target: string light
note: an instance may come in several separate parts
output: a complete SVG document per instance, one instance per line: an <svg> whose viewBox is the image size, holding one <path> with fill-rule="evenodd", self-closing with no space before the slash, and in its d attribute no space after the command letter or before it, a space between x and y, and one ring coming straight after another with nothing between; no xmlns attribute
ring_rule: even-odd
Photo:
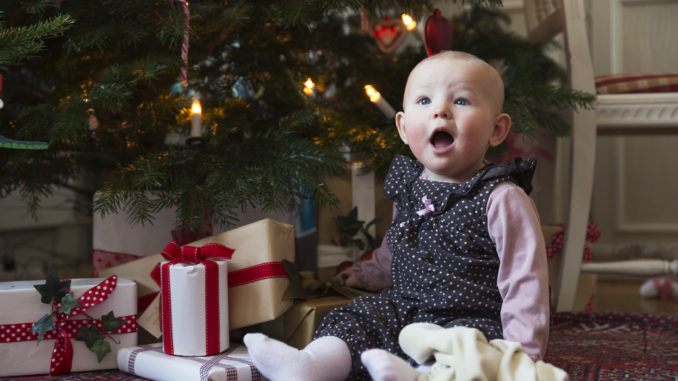
<svg viewBox="0 0 678 381"><path fill-rule="evenodd" d="M191 124L190 137L201 137L202 135L201 115L202 115L201 105L198 99L194 99L192 103L191 110Z"/></svg>
<svg viewBox="0 0 678 381"><path fill-rule="evenodd" d="M387 101L385 101L381 95L373 86L368 84L364 87L366 94L372 103L381 110L384 115L389 119L393 119L396 113L394 109L390 105Z"/></svg>
<svg viewBox="0 0 678 381"><path fill-rule="evenodd" d="M308 78L304 84L303 92L308 96L310 96L313 94L315 85L311 78Z"/></svg>
<svg viewBox="0 0 678 381"><path fill-rule="evenodd" d="M407 30L414 33L420 40L424 41L423 37L418 29L416 29L417 25L417 23L410 14L403 13L401 16L402 21L404 25Z"/></svg>
<svg viewBox="0 0 678 381"><path fill-rule="evenodd" d="M416 21L408 14L404 13L400 16L405 26L408 31L411 31L415 29L417 25Z"/></svg>

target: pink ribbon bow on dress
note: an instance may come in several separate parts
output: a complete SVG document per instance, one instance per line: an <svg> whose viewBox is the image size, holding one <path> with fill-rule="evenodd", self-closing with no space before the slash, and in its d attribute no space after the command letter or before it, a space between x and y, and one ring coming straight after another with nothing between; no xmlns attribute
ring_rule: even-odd
<svg viewBox="0 0 678 381"><path fill-rule="evenodd" d="M424 204L424 208L415 212L420 216L422 216L431 212L435 211L434 205L433 205L431 200L426 196L422 196L422 201Z"/></svg>

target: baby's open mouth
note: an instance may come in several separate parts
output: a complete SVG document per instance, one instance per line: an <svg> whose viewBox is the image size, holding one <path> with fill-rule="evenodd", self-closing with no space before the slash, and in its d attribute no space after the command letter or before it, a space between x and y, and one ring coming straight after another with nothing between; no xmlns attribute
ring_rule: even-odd
<svg viewBox="0 0 678 381"><path fill-rule="evenodd" d="M431 143L434 147L438 148L442 148L450 146L454 141L454 139L452 135L445 131L436 131L431 138Z"/></svg>

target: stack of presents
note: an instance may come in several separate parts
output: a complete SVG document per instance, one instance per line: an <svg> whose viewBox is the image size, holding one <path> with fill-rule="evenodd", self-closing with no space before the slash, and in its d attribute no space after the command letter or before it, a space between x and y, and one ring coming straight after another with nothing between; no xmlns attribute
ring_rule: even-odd
<svg viewBox="0 0 678 381"><path fill-rule="evenodd" d="M0 283L0 377L28 375L54 375L85 371L115 369L149 379L178 380L257 380L263 378L250 362L246 348L239 342L245 332L261 331L298 348L306 346L323 316L334 307L348 303L348 297L326 296L296 302L283 296L290 282L284 267L284 261L295 261L295 239L292 225L265 218L244 226L189 242L167 241L160 252L138 257L141 253L121 253L97 246L96 237L94 259L99 278L60 280L54 273L43 280ZM551 236L559 232L552 229L544 233Z"/></svg>

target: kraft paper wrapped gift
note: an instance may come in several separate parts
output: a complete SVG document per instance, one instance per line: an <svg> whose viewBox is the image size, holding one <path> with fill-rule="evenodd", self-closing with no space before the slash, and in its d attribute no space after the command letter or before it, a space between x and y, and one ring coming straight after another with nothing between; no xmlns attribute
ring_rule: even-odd
<svg viewBox="0 0 678 381"><path fill-rule="evenodd" d="M335 308L349 303L352 299L336 296L326 296L295 303L290 309L281 316L272 321L260 324L256 330L261 332L271 337L284 342L291 346L301 349L311 342L316 329L326 314Z"/></svg>
<svg viewBox="0 0 678 381"><path fill-rule="evenodd" d="M163 348L164 352L171 355L194 356L212 355L225 351L229 346L227 263L224 259L231 258L233 250L225 246L212 243L200 247L192 246L180 246L172 242L161 253L166 260L158 267L161 285Z"/></svg>
<svg viewBox="0 0 678 381"><path fill-rule="evenodd" d="M161 344L157 343L122 349L118 353L117 359L119 370L152 380L175 381L202 381L206 380L215 381L246 381L265 380L250 360L249 354L243 345L234 345L218 355L203 357L188 357L167 355L163 352Z"/></svg>
<svg viewBox="0 0 678 381"><path fill-rule="evenodd" d="M282 265L282 260L294 261L295 248L293 226L266 218L247 225L190 243L191 246L200 246L210 243L219 243L235 250L232 257L228 262L229 294L229 328L235 329L272 320L284 313L292 304L292 300L283 300L282 295L290 283ZM115 274L132 279L138 283L141 295L159 291L159 287L149 276L155 265L163 260L160 253L104 270L100 274ZM160 338L160 327L157 319L154 315L158 314L157 298L140 316L139 325L155 336Z"/></svg>
<svg viewBox="0 0 678 381"><path fill-rule="evenodd" d="M51 311L51 306L41 302L41 296L33 285L46 284L44 280L30 281L0 282L0 376L11 376L45 374L52 372L52 357L58 337L54 330L46 332L44 341L37 342L37 335L29 331L33 324ZM136 324L136 285L131 280L113 277L108 279L99 278L71 279L71 290L75 298L82 298L80 303L89 304L85 298L93 297L98 287L115 287L107 298L102 292L101 301L84 311L88 315L97 319L111 311L118 317L127 320L113 336L119 343L107 339L112 350L99 363L95 353L89 350L83 341L75 340L77 329L87 319L82 313L66 318L63 332L67 334L72 345L73 353L70 370L74 372L90 370L113 369L117 367L116 357L119 349L135 345L137 341ZM55 363L61 361L60 366L67 366L67 360L62 360L64 353L58 350L55 354Z"/></svg>

